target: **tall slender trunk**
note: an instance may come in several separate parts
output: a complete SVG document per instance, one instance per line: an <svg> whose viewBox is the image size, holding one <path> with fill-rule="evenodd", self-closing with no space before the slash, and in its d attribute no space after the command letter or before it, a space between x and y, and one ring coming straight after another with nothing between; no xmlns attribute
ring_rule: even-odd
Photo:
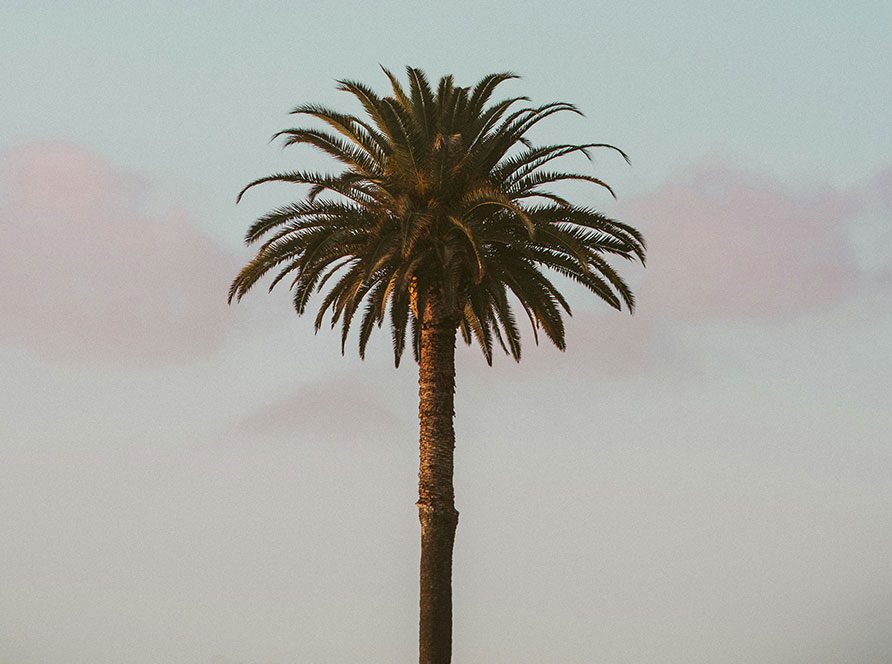
<svg viewBox="0 0 892 664"><path fill-rule="evenodd" d="M454 504L453 476L455 367L454 363L457 320L444 309L441 298L432 292L423 313L420 346L419 381L420 458L418 511L421 527L419 664L449 664L451 660L452 638L452 593L451 582L453 547L458 517Z"/></svg>

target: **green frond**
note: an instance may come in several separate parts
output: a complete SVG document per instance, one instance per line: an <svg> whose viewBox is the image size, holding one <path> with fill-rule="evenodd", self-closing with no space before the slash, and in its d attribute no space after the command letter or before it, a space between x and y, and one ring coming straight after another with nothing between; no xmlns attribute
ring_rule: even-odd
<svg viewBox="0 0 892 664"><path fill-rule="evenodd" d="M596 255L591 255L590 260L601 274L606 278L620 296L631 314L635 308L635 300L634 295L627 284L607 261ZM619 309L621 307L617 306L615 308Z"/></svg>
<svg viewBox="0 0 892 664"><path fill-rule="evenodd" d="M549 190L554 183L583 181L614 191L604 180L591 174L563 170L551 164L562 158L581 153L591 163L591 150L605 148L629 158L622 150L606 143L534 145L526 134L534 127L557 113L582 113L572 104L557 102L534 106L523 95L492 102L497 87L518 76L509 72L489 74L470 86L457 86L452 76L442 76L434 89L423 71L408 66L405 86L389 69L381 67L391 90L381 96L362 83L342 79L337 86L357 99L363 109L357 116L314 104L297 105L291 112L322 124L322 128L294 127L275 134L286 145L306 145L330 157L341 170L330 174L298 170L273 174L250 182L237 196L237 202L253 187L270 182L304 185L301 200L271 210L251 223L244 240L257 251L230 284L229 301L238 300L269 274L269 290L289 281L295 312L304 314L314 294L320 293L314 328L340 325L342 353L356 317L359 354L364 357L374 328L389 323L396 367L408 343L417 362L423 318L432 314L428 303L439 301L452 314L465 342L477 344L489 364L496 345L517 361L521 356L521 337L514 311L518 305L529 318L536 344L540 329L559 349L564 349L564 315L570 315L570 305L550 277L557 275L578 283L611 307L633 309L635 302L631 289L606 257L612 255L644 263L646 246L638 230Z"/></svg>
<svg viewBox="0 0 892 664"><path fill-rule="evenodd" d="M316 204L310 204L302 201L275 209L255 221L247 232L244 239L245 243L249 245L255 242L268 232L277 227L299 218L308 216L326 214L323 206Z"/></svg>
<svg viewBox="0 0 892 664"><path fill-rule="evenodd" d="M377 177L382 174L379 164L371 154L360 145L360 149L326 132L307 129L294 128L277 132L271 140L285 136L284 145L286 147L298 144L307 144L317 148L349 167L355 168L359 173L371 177Z"/></svg>
<svg viewBox="0 0 892 664"><path fill-rule="evenodd" d="M237 205L248 190L258 185L271 182L310 185L319 189L319 191L328 190L340 195L354 202L365 205L369 202L365 197L362 190L354 186L363 180L363 175L351 172L343 173L335 176L308 172L294 171L285 173L279 173L254 180L241 190L236 199ZM315 196L308 197L307 202L312 203Z"/></svg>
<svg viewBox="0 0 892 664"><path fill-rule="evenodd" d="M496 179L511 182L515 182L529 175L546 164L556 159L576 153L582 153L590 163L592 159L589 151L594 148L605 147L618 150L628 163L628 158L625 153L610 145L597 143L590 143L578 145L560 144L529 149L518 155L503 160L493 170Z"/></svg>
<svg viewBox="0 0 892 664"><path fill-rule="evenodd" d="M418 118L423 137L428 141L433 134L434 116L434 101L432 92L425 74L419 69L407 67L407 74L410 84L410 93L415 114Z"/></svg>
<svg viewBox="0 0 892 664"><path fill-rule="evenodd" d="M410 309L409 296L407 291L403 291L395 290L391 296L390 305L390 317L392 337L392 344L394 355L394 363L398 368L404 351L406 338L406 329L410 313Z"/></svg>
<svg viewBox="0 0 892 664"><path fill-rule="evenodd" d="M474 283L480 283L485 273L485 269L482 250L475 236L472 228L461 220L451 215L448 218L451 223L460 230L467 240L474 257L476 266L476 273L474 279Z"/></svg>
<svg viewBox="0 0 892 664"><path fill-rule="evenodd" d="M317 311L317 315L313 325L317 331L321 328L325 315L332 309L331 324L333 328L338 319L335 313L336 308L338 304L345 296L345 294L352 291L354 287L358 288L361 284L363 280L363 266L361 262L357 262L342 274L324 297Z"/></svg>
<svg viewBox="0 0 892 664"><path fill-rule="evenodd" d="M312 104L305 104L293 108L290 114L299 115L307 115L322 121L370 154L380 166L388 153L388 145L386 139L368 123L352 115L337 112L320 105Z"/></svg>
<svg viewBox="0 0 892 664"><path fill-rule="evenodd" d="M378 280L375 285L368 293L366 300L365 309L360 327L359 336L359 350L360 358L364 360L366 347L374 327L382 318L380 314L382 308L381 303L386 296L385 291L386 282Z"/></svg>
<svg viewBox="0 0 892 664"><path fill-rule="evenodd" d="M349 92L355 96L358 100L377 128L386 132L386 123L381 113L383 103L381 98L377 95L367 86L359 82L348 80L338 80L338 90Z"/></svg>
<svg viewBox="0 0 892 664"><path fill-rule="evenodd" d="M484 291L477 289L472 289L465 305L463 320L478 343L488 364L492 365L493 340L491 303L482 297Z"/></svg>
<svg viewBox="0 0 892 664"><path fill-rule="evenodd" d="M518 363L521 358L521 349L520 334L515 317L508 300L505 282L490 279L486 286L486 294L490 300L491 308L496 323L493 328L504 351L510 354Z"/></svg>
<svg viewBox="0 0 892 664"><path fill-rule="evenodd" d="M406 113L411 113L413 109L411 100L407 96L399 80L385 67L381 66L382 70L388 78L391 84L392 91L395 99Z"/></svg>
<svg viewBox="0 0 892 664"><path fill-rule="evenodd" d="M500 73L492 74L486 76L475 85L469 100L469 113L474 116L480 115L491 96L497 86L506 81L519 78L519 76L510 72L504 72Z"/></svg>
<svg viewBox="0 0 892 664"><path fill-rule="evenodd" d="M536 224L525 208L514 201L511 196L503 191L488 185L478 185L467 192L461 203L464 209L462 219L472 219L477 212L484 208L493 208L505 210L518 220L524 225L530 238L534 236L536 228Z"/></svg>
<svg viewBox="0 0 892 664"><path fill-rule="evenodd" d="M481 114L478 118L473 118L469 124L468 131L469 138L468 143L470 147L468 157L472 157L476 159L480 159L479 153L473 149L478 147L478 144L485 140L495 138L490 133L499 122L505 113L515 104L519 102L526 102L530 101L528 97L521 96L504 100L492 106Z"/></svg>
<svg viewBox="0 0 892 664"><path fill-rule="evenodd" d="M590 176L580 174L561 172L537 171L517 180L510 181L508 185L513 192L517 192L514 198L521 198L527 196L529 191L536 187L546 184L567 181L583 181L593 183L604 188L616 199L615 192L607 183L600 179Z"/></svg>

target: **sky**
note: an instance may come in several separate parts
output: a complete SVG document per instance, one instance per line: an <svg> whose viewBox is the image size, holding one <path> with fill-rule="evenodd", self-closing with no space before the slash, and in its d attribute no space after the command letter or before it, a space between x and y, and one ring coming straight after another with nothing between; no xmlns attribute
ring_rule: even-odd
<svg viewBox="0 0 892 664"><path fill-rule="evenodd" d="M892 661L892 409L892 76L892 9L887 2L608 3L408 2L31 2L0 2L0 602L0 661L21 664L268 664L413 661L417 636L417 378L411 361L394 370L386 333L374 338L366 360L291 312L287 292L252 293L236 307L226 305L227 285L251 252L240 244L248 223L275 205L298 199L302 190L275 185L234 202L246 182L284 168L326 168L321 156L268 143L298 103L317 102L354 110L334 81L349 77L385 90L385 67L421 66L433 78L451 72L465 86L496 70L519 73L503 92L573 102L586 114L545 122L533 137L539 142L610 141L631 154L631 167L609 152L568 165L613 183L619 199L582 187L573 196L642 229L649 243L648 265L623 267L640 301L634 316L620 314L568 287L573 310L566 353L526 340L521 364L499 357L490 369L476 349L458 349L456 442L455 663L870 664Z"/></svg>

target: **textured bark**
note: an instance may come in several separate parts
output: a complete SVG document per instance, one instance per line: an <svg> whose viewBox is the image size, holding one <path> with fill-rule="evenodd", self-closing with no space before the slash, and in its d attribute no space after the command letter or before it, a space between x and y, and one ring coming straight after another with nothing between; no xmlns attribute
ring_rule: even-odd
<svg viewBox="0 0 892 664"><path fill-rule="evenodd" d="M458 517L454 504L453 471L454 430L453 426L455 375L454 359L457 317L444 310L441 298L435 293L430 293L422 322L420 350L419 385L420 456L418 512L421 525L419 657L419 664L448 664L451 660L452 636L452 594L451 581L453 546Z"/></svg>

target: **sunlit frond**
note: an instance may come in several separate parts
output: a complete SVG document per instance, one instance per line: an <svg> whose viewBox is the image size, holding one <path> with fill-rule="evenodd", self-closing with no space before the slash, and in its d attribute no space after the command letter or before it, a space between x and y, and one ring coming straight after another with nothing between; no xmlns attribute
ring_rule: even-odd
<svg viewBox="0 0 892 664"><path fill-rule="evenodd" d="M228 298L238 300L269 274L269 289L288 282L296 312L302 315L317 292L321 296L314 327L340 325L343 351L355 319L360 355L364 357L373 329L388 322L396 365L409 344L417 361L422 318L432 297L446 303L447 315L468 343L477 343L489 364L497 347L518 361L521 356L521 337L514 309L518 307L529 319L536 342L540 331L559 348L564 349L564 315L570 315L570 305L549 275L576 282L613 308L632 310L635 302L631 289L605 257L610 255L645 262L645 242L638 230L571 201L548 187L565 182L586 182L614 192L601 177L553 168L555 161L579 153L591 161L593 149L610 149L629 161L624 151L605 143L534 145L526 134L555 113L581 113L575 106L561 101L532 107L522 95L491 102L498 87L518 77L509 72L488 75L470 87L457 86L450 75L432 85L422 70L406 68L406 86L389 70L382 67L391 87L383 96L362 83L342 79L337 87L355 97L364 111L363 118L315 104L298 105L291 113L322 123L323 128L295 127L276 133L286 146L304 144L331 156L343 170L330 174L296 170L255 179L238 194L238 201L253 187L270 182L304 185L304 197L260 216L248 230L244 240L259 249L232 282Z"/></svg>

